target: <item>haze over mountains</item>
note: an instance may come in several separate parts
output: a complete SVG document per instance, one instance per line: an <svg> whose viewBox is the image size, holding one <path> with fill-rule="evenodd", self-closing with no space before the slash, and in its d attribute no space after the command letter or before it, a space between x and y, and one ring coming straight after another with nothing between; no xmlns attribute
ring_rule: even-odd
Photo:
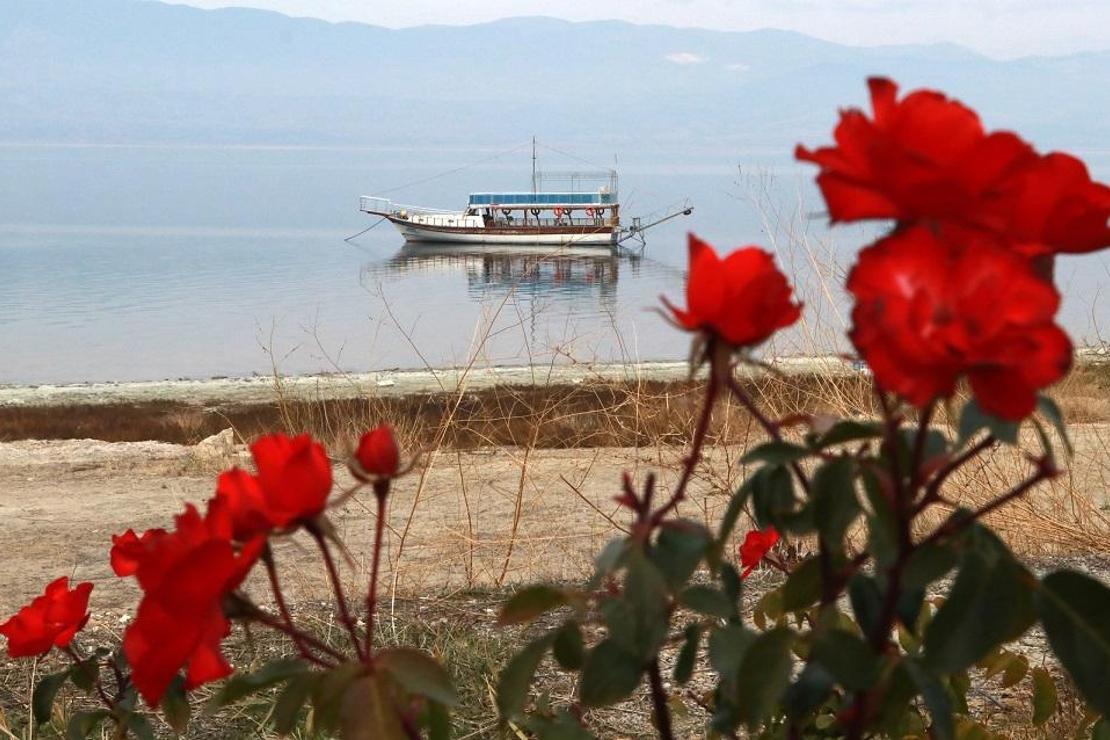
<svg viewBox="0 0 1110 740"><path fill-rule="evenodd" d="M0 11L0 141L38 141L324 145L504 145L536 131L564 142L637 142L642 145L789 147L797 140L825 141L839 105L865 102L864 76L887 73L905 86L934 85L974 103L992 127L1014 127L1043 147L1099 148L1110 139L1110 51L998 62L953 45L851 48L784 31L725 32L633 25L621 22L572 23L542 18L521 18L468 27L432 26L399 30L350 23L336 24L247 9L206 10L142 0L3 0Z"/></svg>

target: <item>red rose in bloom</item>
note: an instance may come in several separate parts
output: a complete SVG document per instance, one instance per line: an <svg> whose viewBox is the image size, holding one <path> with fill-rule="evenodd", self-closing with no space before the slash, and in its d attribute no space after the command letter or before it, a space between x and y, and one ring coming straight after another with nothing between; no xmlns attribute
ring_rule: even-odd
<svg viewBox="0 0 1110 740"><path fill-rule="evenodd" d="M71 590L68 585L68 578L62 576L47 586L43 595L39 596L0 626L0 633L8 639L8 655L13 658L42 655L55 646L61 648L68 646L78 631L82 629L89 619L88 602L93 583L81 583Z"/></svg>
<svg viewBox="0 0 1110 740"><path fill-rule="evenodd" d="M1014 175L1038 159L1033 149L1016 135L1006 132L986 133L976 112L934 90L917 90L898 101L896 84L886 78L869 79L873 118L854 108L843 112L834 133L836 145L812 151L798 145L795 157L818 164L822 168L817 180L834 222L881 218L905 221L921 219L959 219L987 228L999 228L998 214L980 207L985 200L997 199L1015 189Z"/></svg>
<svg viewBox="0 0 1110 740"><path fill-rule="evenodd" d="M1007 250L984 243L971 250L954 247L921 226L898 232L862 251L846 285L856 299L850 338L870 366L878 384L920 407L935 399L951 395L960 376L968 375L973 393L984 410L1001 418L1019 420L1033 411L1037 391L1060 379L1069 369L1073 350L1067 335L1053 321L1060 299L1053 286L1039 279L1025 259Z"/></svg>
<svg viewBox="0 0 1110 740"><path fill-rule="evenodd" d="M399 467L399 450L391 427L387 424L383 424L364 434L361 439L355 455L356 460L363 473L379 478L389 478L395 476Z"/></svg>
<svg viewBox="0 0 1110 740"><path fill-rule="evenodd" d="M324 510L332 485L331 464L323 447L306 434L291 438L280 433L260 438L250 447L258 473L254 475L237 468L224 472L218 479L215 501L222 502L233 522L233 536L239 542L260 534L267 534L273 529L283 529L297 522L314 518Z"/></svg>
<svg viewBox="0 0 1110 740"><path fill-rule="evenodd" d="M151 707L157 707L166 689L179 670L186 668L186 690L231 674L231 668L220 652L220 643L231 629L222 609L222 599L240 585L257 559L265 543L264 537L256 537L237 551L232 542L232 523L230 513L222 501L213 500L204 519L191 504L175 520L175 530L148 538L144 552L138 557L134 575L144 593L135 617L124 634L123 651L132 669L132 679L139 692Z"/></svg>
<svg viewBox="0 0 1110 740"><path fill-rule="evenodd" d="M737 249L721 260L710 245L691 234L689 238L689 274L687 282L687 309L682 311L663 299L678 324L688 331L704 331L736 347L748 347L760 344L778 330L797 322L802 306L791 301L791 288L786 278L775 266L772 255L754 246Z"/></svg>
<svg viewBox="0 0 1110 740"><path fill-rule="evenodd" d="M1038 159L1036 163L1024 170L1020 186L1011 200L1002 204L1010 220L1006 227L1006 238L1018 251L1031 256L1055 253L1082 253L1095 251L1110 245L1110 186L1092 181L1084 162L1065 153L1052 153Z"/></svg>
<svg viewBox="0 0 1110 740"><path fill-rule="evenodd" d="M780 539L779 533L772 526L762 530L753 530L748 532L739 548L740 559L743 570L741 574L741 578L747 578L772 548Z"/></svg>

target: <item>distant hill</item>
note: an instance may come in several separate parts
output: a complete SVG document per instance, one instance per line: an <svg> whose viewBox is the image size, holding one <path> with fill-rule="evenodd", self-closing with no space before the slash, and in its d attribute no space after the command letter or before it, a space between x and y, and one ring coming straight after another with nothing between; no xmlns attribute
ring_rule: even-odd
<svg viewBox="0 0 1110 740"><path fill-rule="evenodd" d="M800 139L816 141L826 136L839 105L864 102L864 76L888 73L907 86L935 85L970 101L995 126L1015 127L1045 146L1101 146L1110 138L1110 52L998 62L951 44L852 48L785 31L721 32L608 22L572 23L544 18L521 18L465 27L430 26L399 30L349 23L336 24L247 9L203 10L142 0L4 0L0 7L0 140L173 142L331 145L504 144L536 131L562 141L627 142L708 146L785 147Z"/></svg>

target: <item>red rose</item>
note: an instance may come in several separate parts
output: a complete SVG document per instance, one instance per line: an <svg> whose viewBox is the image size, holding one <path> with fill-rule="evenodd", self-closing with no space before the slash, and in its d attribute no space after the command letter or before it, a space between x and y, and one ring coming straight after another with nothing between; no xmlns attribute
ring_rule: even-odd
<svg viewBox="0 0 1110 740"><path fill-rule="evenodd" d="M238 541L246 541L259 534L268 534L275 527L266 498L257 478L238 467L221 473L218 479L215 499L223 502L232 520L233 538Z"/></svg>
<svg viewBox="0 0 1110 740"><path fill-rule="evenodd" d="M210 503L220 501L231 518L234 539L245 542L258 534L267 534L274 529L284 529L298 522L315 518L324 510L332 485L332 470L325 449L306 434L291 438L280 433L260 438L250 447L258 474L254 475L237 468L222 473L218 480L216 494Z"/></svg>
<svg viewBox="0 0 1110 740"><path fill-rule="evenodd" d="M822 170L816 178L834 222L877 218L907 221L922 219L962 219L986 228L998 228L997 215L980 207L985 201L1000 198L1017 187L1013 176L1038 159L1032 147L1011 132L986 133L975 111L932 90L916 90L898 101L896 84L885 78L871 78L868 82L872 99L873 118L856 109L845 110L834 133L836 145L813 151L798 145L796 158L818 164Z"/></svg>
<svg viewBox="0 0 1110 740"><path fill-rule="evenodd" d="M78 631L84 627L89 618L88 603L93 584L81 583L71 590L68 585L68 578L62 577L48 584L43 595L39 596L0 626L0 633L8 639L8 655L13 658L44 655L53 647L63 648L68 646Z"/></svg>
<svg viewBox="0 0 1110 740"><path fill-rule="evenodd" d="M133 573L144 593L135 618L126 631L123 640L123 651L132 669L132 681L150 707L157 707L166 689L179 670L186 668L186 689L222 678L231 673L231 668L220 652L221 641L230 632L230 625L222 610L222 599L240 585L258 558L265 543L264 537L256 537L237 551L232 542L232 523L230 513L222 501L213 500L204 519L191 504L175 520L175 530L149 539Z"/></svg>
<svg viewBox="0 0 1110 740"><path fill-rule="evenodd" d="M1065 153L1052 153L1039 159L1023 171L1020 186L1011 200L1001 204L1010 220L1005 227L1005 238L1016 250L1031 256L1056 253L1082 253L1095 251L1110 246L1110 186L1092 181L1084 162Z"/></svg>
<svg viewBox="0 0 1110 740"><path fill-rule="evenodd" d="M753 530L748 532L739 548L740 559L743 570L741 574L741 578L747 578L767 554L780 539L779 533L772 526L762 530Z"/></svg>
<svg viewBox="0 0 1110 740"><path fill-rule="evenodd" d="M361 439L355 454L355 459L361 469L359 472L378 478L390 478L396 475L400 463L398 447L391 427L387 424L381 424L376 428L364 434Z"/></svg>
<svg viewBox="0 0 1110 740"><path fill-rule="evenodd" d="M775 266L772 255L754 246L737 249L721 260L710 245L691 234L689 238L689 274L686 287L687 297L687 310L678 309L664 299L676 322L687 331L703 331L737 347L751 347L763 342L779 329L795 323L800 316L801 306L791 301L791 288L786 278Z"/></svg>
<svg viewBox="0 0 1110 740"><path fill-rule="evenodd" d="M1010 251L985 242L965 250L944 241L922 226L899 231L862 251L846 285L856 299L850 338L871 367L878 386L897 393L917 407L952 394L959 377L966 375L983 410L1011 421L1026 417L1035 407L1037 391L1062 378L1070 367L1073 349L1067 335L1052 322L1060 302L1058 292L1049 284L1039 279L1027 261Z"/></svg>

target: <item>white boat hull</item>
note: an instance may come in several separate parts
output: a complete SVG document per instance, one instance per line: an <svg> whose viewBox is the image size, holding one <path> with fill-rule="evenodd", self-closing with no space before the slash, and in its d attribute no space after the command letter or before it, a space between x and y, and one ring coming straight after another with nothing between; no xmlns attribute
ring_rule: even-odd
<svg viewBox="0 0 1110 740"><path fill-rule="evenodd" d="M595 230L563 231L547 231L540 229L486 229L434 227L413 223L399 219L389 218L407 242L432 242L442 244L488 244L554 246L598 246L611 247L617 243L618 233L610 227L599 227Z"/></svg>

